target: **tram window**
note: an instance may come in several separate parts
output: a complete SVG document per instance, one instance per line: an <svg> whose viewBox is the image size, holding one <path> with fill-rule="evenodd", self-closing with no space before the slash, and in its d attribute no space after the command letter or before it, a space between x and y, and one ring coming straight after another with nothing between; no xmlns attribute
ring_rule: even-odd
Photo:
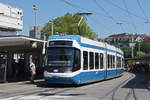
<svg viewBox="0 0 150 100"><path fill-rule="evenodd" d="M124 59L122 57L122 66L121 66L123 69L124 65Z"/></svg>
<svg viewBox="0 0 150 100"><path fill-rule="evenodd" d="M61 45L72 46L72 41L50 41L49 44L49 46L54 46Z"/></svg>
<svg viewBox="0 0 150 100"><path fill-rule="evenodd" d="M118 66L116 66L118 69L119 65L119 60L118 62L119 58L117 55L116 65Z"/></svg>
<svg viewBox="0 0 150 100"><path fill-rule="evenodd" d="M88 52L87 51L83 51L83 68L84 70L88 70Z"/></svg>
<svg viewBox="0 0 150 100"><path fill-rule="evenodd" d="M115 68L115 56L113 56L113 68Z"/></svg>
<svg viewBox="0 0 150 100"><path fill-rule="evenodd" d="M107 69L109 66L109 62L108 64L109 60L108 57L109 59L109 55L107 55Z"/></svg>
<svg viewBox="0 0 150 100"><path fill-rule="evenodd" d="M117 57L117 68L120 68L121 66L121 58L119 57Z"/></svg>
<svg viewBox="0 0 150 100"><path fill-rule="evenodd" d="M99 57L98 53L95 53L95 69L99 69Z"/></svg>
<svg viewBox="0 0 150 100"><path fill-rule="evenodd" d="M117 57L117 68L119 68L119 57Z"/></svg>
<svg viewBox="0 0 150 100"><path fill-rule="evenodd" d="M110 67L110 55L107 55L107 65L109 69Z"/></svg>
<svg viewBox="0 0 150 100"><path fill-rule="evenodd" d="M119 68L121 68L121 57L119 57Z"/></svg>
<svg viewBox="0 0 150 100"><path fill-rule="evenodd" d="M72 70L73 72L79 70L81 67L81 65L80 60L81 62L80 57L81 57L80 54L80 50L76 49L74 51L74 65Z"/></svg>
<svg viewBox="0 0 150 100"><path fill-rule="evenodd" d="M119 68L121 68L121 58L119 56Z"/></svg>
<svg viewBox="0 0 150 100"><path fill-rule="evenodd" d="M100 53L100 69L103 69L103 55L104 54Z"/></svg>
<svg viewBox="0 0 150 100"><path fill-rule="evenodd" d="M111 69L113 66L113 62L112 55L110 55L110 65Z"/></svg>
<svg viewBox="0 0 150 100"><path fill-rule="evenodd" d="M94 56L93 52L90 52L90 60L89 64L90 62L89 66L90 64L90 69L94 69Z"/></svg>

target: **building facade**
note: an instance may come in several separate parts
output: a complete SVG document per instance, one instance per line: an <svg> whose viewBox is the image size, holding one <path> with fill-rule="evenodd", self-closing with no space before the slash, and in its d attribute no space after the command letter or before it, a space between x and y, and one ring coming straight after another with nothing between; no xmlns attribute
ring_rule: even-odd
<svg viewBox="0 0 150 100"><path fill-rule="evenodd" d="M135 45L137 41L138 42L141 41L145 39L150 39L150 36L149 36L145 34L134 34L124 33L120 33L122 34L117 34L111 35L104 39L104 41L108 43L117 47L119 47L130 46L130 47Z"/></svg>
<svg viewBox="0 0 150 100"><path fill-rule="evenodd" d="M35 34L35 26L30 26L29 29L29 37L33 38L42 39L44 38L44 35L42 31L43 27L41 26L36 26L37 32Z"/></svg>
<svg viewBox="0 0 150 100"><path fill-rule="evenodd" d="M7 32L12 32L13 36L16 32L17 31L22 31L23 27L23 10L21 8L17 8L9 5L0 3L0 34L7 34ZM4 32L6 33L3 33Z"/></svg>

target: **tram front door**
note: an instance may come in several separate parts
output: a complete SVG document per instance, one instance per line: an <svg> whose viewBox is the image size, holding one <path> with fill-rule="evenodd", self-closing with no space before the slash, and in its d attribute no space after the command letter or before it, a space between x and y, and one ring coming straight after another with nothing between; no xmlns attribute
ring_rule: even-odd
<svg viewBox="0 0 150 100"><path fill-rule="evenodd" d="M5 53L0 53L0 82L5 82L6 81L6 77L7 63L7 54Z"/></svg>

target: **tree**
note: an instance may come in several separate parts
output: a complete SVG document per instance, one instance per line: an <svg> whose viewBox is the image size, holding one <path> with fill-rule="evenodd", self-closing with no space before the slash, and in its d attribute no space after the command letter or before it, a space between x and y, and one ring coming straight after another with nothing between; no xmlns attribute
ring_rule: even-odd
<svg viewBox="0 0 150 100"><path fill-rule="evenodd" d="M136 56L139 57L145 56L147 54L145 52L139 51L137 53L136 51Z"/></svg>
<svg viewBox="0 0 150 100"><path fill-rule="evenodd" d="M128 64L129 66L133 66L135 62L132 60L128 60Z"/></svg>
<svg viewBox="0 0 150 100"><path fill-rule="evenodd" d="M140 51L141 51L147 54L150 53L150 40L144 39L143 41L139 42L136 43L134 49L135 54L137 54L137 53L139 49L139 45L140 47ZM139 44L140 42L140 46Z"/></svg>
<svg viewBox="0 0 150 100"><path fill-rule="evenodd" d="M124 47L119 48L124 52L124 57L127 58L131 58L131 54L132 50L130 47L126 46Z"/></svg>
<svg viewBox="0 0 150 100"><path fill-rule="evenodd" d="M98 35L94 32L92 30L87 24L86 21L88 19L84 18L80 27L81 29L81 34L79 34L77 27L77 25L81 17L78 13L77 13L73 15L69 13L68 13L66 14L65 15L61 17L57 17L57 18L53 20L54 26L54 33L59 32L57 33L61 33L64 32L65 34L72 35L81 35L85 37L91 38L93 39L97 37ZM44 27L43 30L43 31L46 35L47 36L51 35L51 24L47 22Z"/></svg>

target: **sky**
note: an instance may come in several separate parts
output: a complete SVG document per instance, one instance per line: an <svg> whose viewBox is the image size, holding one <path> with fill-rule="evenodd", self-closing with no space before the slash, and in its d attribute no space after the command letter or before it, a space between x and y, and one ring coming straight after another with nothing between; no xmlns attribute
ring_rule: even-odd
<svg viewBox="0 0 150 100"><path fill-rule="evenodd" d="M32 9L32 5L36 5L38 9L37 16L38 14L37 23L39 25L44 26L45 23L52 19L62 16L67 13L71 13L73 14L77 12L89 12L93 14L88 16L87 17L87 22L93 31L97 33L100 38L104 38L110 35L114 34L125 33L123 32L131 33L146 34L150 35L150 8L149 3L150 5L150 0L0 0L1 3L8 4L15 7L24 9L23 10L23 31L19 32L19 34L25 35L29 35L29 26L35 25L34 24L34 12Z"/></svg>

